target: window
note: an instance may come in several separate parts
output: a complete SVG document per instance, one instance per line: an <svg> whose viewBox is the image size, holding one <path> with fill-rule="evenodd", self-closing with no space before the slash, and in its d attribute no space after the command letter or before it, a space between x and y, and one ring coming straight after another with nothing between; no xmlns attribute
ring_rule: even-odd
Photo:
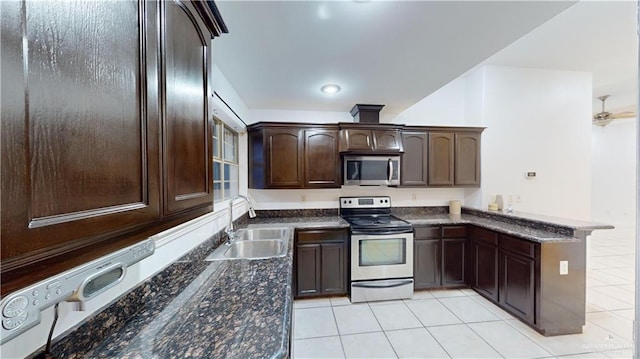
<svg viewBox="0 0 640 359"><path fill-rule="evenodd" d="M238 154L238 134L233 131L218 119L214 118L213 139L213 161L214 203L231 198L239 193L239 177Z"/></svg>

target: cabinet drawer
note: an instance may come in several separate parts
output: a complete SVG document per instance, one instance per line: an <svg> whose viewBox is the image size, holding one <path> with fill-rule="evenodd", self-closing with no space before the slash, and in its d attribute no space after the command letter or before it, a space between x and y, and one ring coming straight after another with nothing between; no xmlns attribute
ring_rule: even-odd
<svg viewBox="0 0 640 359"><path fill-rule="evenodd" d="M498 245L498 234L490 230L478 227L472 227L472 233L471 237L474 241L482 242L496 246Z"/></svg>
<svg viewBox="0 0 640 359"><path fill-rule="evenodd" d="M525 240L519 239L501 234L500 239L500 248L508 251L526 256L531 258L535 258L535 243Z"/></svg>
<svg viewBox="0 0 640 359"><path fill-rule="evenodd" d="M467 227L465 226L446 226L444 227L443 228L443 233L442 237L445 238L466 238L467 234Z"/></svg>
<svg viewBox="0 0 640 359"><path fill-rule="evenodd" d="M297 243L309 243L332 242L344 242L346 238L346 230L342 229L319 229L317 230L304 230L296 231L296 239Z"/></svg>
<svg viewBox="0 0 640 359"><path fill-rule="evenodd" d="M434 226L432 227L414 227L414 233L415 239L427 239L440 238L440 231L441 227L439 226Z"/></svg>

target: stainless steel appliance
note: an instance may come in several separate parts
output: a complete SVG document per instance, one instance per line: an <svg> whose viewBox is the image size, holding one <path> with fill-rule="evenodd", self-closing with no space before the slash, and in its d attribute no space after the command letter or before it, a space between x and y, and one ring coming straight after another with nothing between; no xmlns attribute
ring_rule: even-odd
<svg viewBox="0 0 640 359"><path fill-rule="evenodd" d="M351 224L351 301L355 302L411 298L413 294L413 229L411 224L391 215L391 201L389 197L383 196L376 197L340 197L340 215Z"/></svg>
<svg viewBox="0 0 640 359"><path fill-rule="evenodd" d="M400 185L400 156L344 156L343 160L344 170L344 185Z"/></svg>

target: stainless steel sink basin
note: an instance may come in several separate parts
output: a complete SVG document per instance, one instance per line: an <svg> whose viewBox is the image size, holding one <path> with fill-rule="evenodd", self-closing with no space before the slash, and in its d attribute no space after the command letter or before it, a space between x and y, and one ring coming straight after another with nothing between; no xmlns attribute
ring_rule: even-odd
<svg viewBox="0 0 640 359"><path fill-rule="evenodd" d="M221 245L212 252L206 259L209 261L223 260L246 259L252 260L282 257L287 254L289 241L291 232L290 228L257 228L255 229L246 229L238 230L235 234L235 240Z"/></svg>
<svg viewBox="0 0 640 359"><path fill-rule="evenodd" d="M244 241L261 240L272 239L287 240L289 239L290 229L285 227L283 228L261 228L243 229L236 231L235 237L235 241Z"/></svg>

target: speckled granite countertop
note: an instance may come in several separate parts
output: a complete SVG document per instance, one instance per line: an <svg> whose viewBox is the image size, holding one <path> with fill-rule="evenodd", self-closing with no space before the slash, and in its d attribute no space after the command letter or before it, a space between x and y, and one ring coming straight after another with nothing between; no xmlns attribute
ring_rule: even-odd
<svg viewBox="0 0 640 359"><path fill-rule="evenodd" d="M397 216L415 225L471 224L513 236L537 242L544 243L575 241L579 240L576 232L581 231L589 232L596 229L611 229L615 227L605 224L563 219L516 212L510 213L487 211L464 207L461 215L452 215L444 213L410 213L396 213Z"/></svg>
<svg viewBox="0 0 640 359"><path fill-rule="evenodd" d="M289 345L293 305L291 287L292 279L293 230L286 257L252 261L242 260L208 262L203 259L224 240L223 233L218 233L150 279L68 334L53 346L53 354L60 358L163 358L186 357L243 358L281 358L289 356ZM559 224L463 208L463 215L452 216L446 213L445 207L393 209L395 215L417 225L472 224L518 237L543 243L578 240L574 237L577 230L605 229L613 226L586 224L571 227L565 223ZM332 211L307 211L303 213L296 211L285 211L283 215L268 213L255 219L240 221L239 227L345 228L350 225Z"/></svg>
<svg viewBox="0 0 640 359"><path fill-rule="evenodd" d="M53 348L54 356L62 358L184 358L189 357L206 358L284 358L289 356L290 327L293 304L291 289L292 280L293 232L292 230L286 257L261 260L236 260L208 262L203 260L222 239L219 234L180 259L59 341ZM337 217L277 218L256 219L243 223L239 227L274 227L315 228L348 227L348 223Z"/></svg>

